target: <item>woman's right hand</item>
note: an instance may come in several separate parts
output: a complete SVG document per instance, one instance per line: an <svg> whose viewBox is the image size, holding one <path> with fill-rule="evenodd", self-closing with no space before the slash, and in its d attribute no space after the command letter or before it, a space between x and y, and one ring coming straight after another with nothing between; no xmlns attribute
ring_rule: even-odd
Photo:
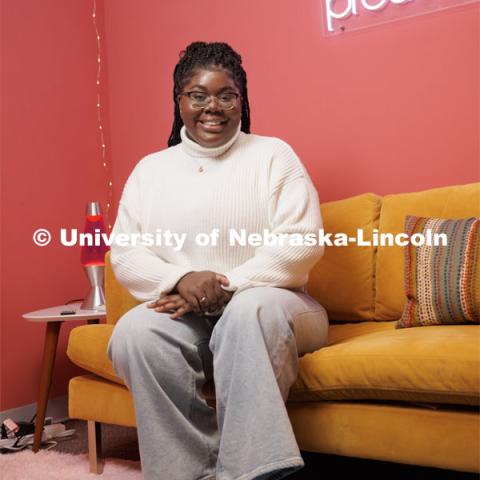
<svg viewBox="0 0 480 480"><path fill-rule="evenodd" d="M200 271L198 272L192 272L188 273L181 278L176 285L175 289L189 304L194 312L198 314L208 311L215 311L222 307L231 297L231 293L224 291L220 285L229 286L229 281L225 276L211 271Z"/></svg>
<svg viewBox="0 0 480 480"><path fill-rule="evenodd" d="M191 311L191 308L187 301L179 294L171 294L156 300L147 304L147 308L152 308L158 313L171 313L170 318L172 319L176 319L187 313Z"/></svg>

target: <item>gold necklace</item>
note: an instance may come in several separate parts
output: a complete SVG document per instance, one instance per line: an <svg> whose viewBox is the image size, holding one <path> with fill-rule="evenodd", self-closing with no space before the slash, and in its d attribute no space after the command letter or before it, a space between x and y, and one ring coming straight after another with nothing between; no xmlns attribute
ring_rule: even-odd
<svg viewBox="0 0 480 480"><path fill-rule="evenodd" d="M203 173L204 172L204 168L197 160L195 156L193 156L191 157L198 166L198 171L199 173ZM185 136L187 140L193 142L198 143L193 140L193 138L192 140L185 129Z"/></svg>
<svg viewBox="0 0 480 480"><path fill-rule="evenodd" d="M203 173L205 169L204 169L203 165L200 164L195 157L190 157L194 160L198 167L198 170L196 170L200 173Z"/></svg>

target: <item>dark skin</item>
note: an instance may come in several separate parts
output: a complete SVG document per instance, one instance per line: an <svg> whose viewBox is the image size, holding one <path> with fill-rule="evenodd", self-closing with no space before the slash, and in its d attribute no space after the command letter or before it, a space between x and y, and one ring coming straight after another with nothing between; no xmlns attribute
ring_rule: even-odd
<svg viewBox="0 0 480 480"><path fill-rule="evenodd" d="M208 271L203 271L199 272L191 272L180 279L175 289L178 293L172 293L147 305L148 308L154 308L156 312L162 313L173 312L170 318L174 319L178 318L187 313L192 311L200 315L207 311L214 311L227 303L231 298L234 292L229 292L221 289L220 285L228 286L229 282L225 276ZM198 300L207 296L207 300L202 303ZM205 294L200 297L198 291L203 291ZM211 292L209 296L206 295L207 291ZM187 298L191 299L188 302Z"/></svg>
<svg viewBox="0 0 480 480"><path fill-rule="evenodd" d="M230 301L233 293L222 289L221 285L228 286L228 279L222 274L211 271L188 272L179 280L172 293L146 305L160 313L173 312L170 318L175 319L191 311L197 314L201 314L207 311L215 311ZM189 98L180 94L176 99L179 104L180 114L186 129L187 134L192 140L205 147L212 148L225 144L234 136L241 120L241 96L237 101L235 107L230 110L221 110L216 99L212 99L206 107L201 109L192 108ZM218 95L224 92L240 93L239 89L227 71L219 67L208 69L197 69L183 88L183 92L195 91L204 92L210 95ZM199 301L205 296L204 302Z"/></svg>
<svg viewBox="0 0 480 480"><path fill-rule="evenodd" d="M212 100L208 106L202 109L196 109L191 106L190 101L187 96L178 96L180 114L189 137L202 146L212 148L225 144L234 136L241 120L241 98L237 99L235 108L228 110L223 110L219 108L216 100ZM184 86L183 92L198 91L213 95L229 92L240 94L239 89L228 72L223 69L197 69L194 74ZM218 126L208 126L203 122L221 122Z"/></svg>

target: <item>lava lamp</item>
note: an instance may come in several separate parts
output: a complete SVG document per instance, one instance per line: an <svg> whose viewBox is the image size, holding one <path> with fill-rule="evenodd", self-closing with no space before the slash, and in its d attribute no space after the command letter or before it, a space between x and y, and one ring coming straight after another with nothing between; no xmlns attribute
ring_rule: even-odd
<svg viewBox="0 0 480 480"><path fill-rule="evenodd" d="M103 285L105 265L105 255L109 248L105 242L106 231L100 205L99 202L88 202L86 209L86 216L83 239L83 244L81 250L81 262L90 283L90 289L80 308L84 310L97 310L103 308L105 304L105 297L103 289Z"/></svg>

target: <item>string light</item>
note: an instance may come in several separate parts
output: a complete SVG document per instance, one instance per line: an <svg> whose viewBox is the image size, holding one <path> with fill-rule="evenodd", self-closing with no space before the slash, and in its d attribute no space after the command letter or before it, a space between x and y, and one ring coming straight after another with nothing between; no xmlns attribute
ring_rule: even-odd
<svg viewBox="0 0 480 480"><path fill-rule="evenodd" d="M101 153L102 163L105 174L107 189L107 199L105 217L109 232L112 228L110 217L110 209L113 197L113 191L112 172L109 164L106 158L106 146L102 121L101 100L101 71L102 73L101 65L102 61L101 56L102 51L101 48L101 39L96 20L96 0L93 0L93 8L92 17L97 43L97 72L96 76L97 94L97 100L96 104L97 112L97 120L98 130L100 134Z"/></svg>

